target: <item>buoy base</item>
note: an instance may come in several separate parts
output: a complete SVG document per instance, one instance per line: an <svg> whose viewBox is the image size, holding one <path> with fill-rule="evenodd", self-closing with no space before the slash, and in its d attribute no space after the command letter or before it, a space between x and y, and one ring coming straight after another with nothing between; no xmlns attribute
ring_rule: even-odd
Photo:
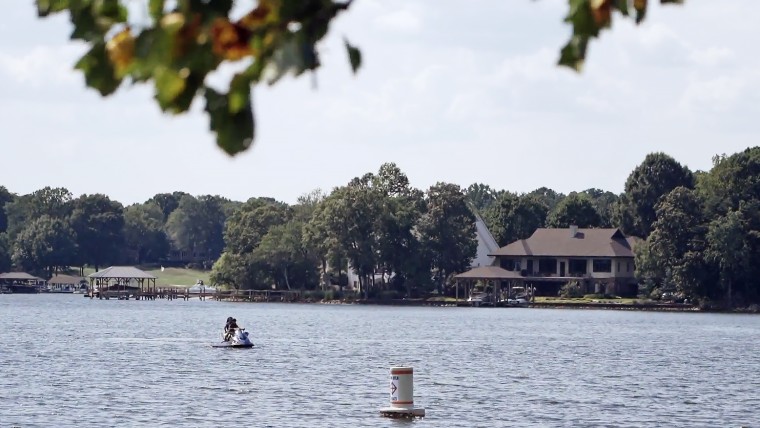
<svg viewBox="0 0 760 428"><path fill-rule="evenodd" d="M380 409L380 415L384 417L395 418L406 418L425 417L425 408L402 408L388 407Z"/></svg>

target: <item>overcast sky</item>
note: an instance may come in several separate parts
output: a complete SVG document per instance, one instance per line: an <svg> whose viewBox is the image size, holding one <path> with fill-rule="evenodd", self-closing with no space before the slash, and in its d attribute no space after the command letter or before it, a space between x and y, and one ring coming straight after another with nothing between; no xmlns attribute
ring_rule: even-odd
<svg viewBox="0 0 760 428"><path fill-rule="evenodd" d="M232 159L217 149L199 99L189 115L172 117L161 114L148 87L125 87L106 99L84 86L82 75L71 69L85 48L67 41L70 30L66 14L40 21L30 0L4 1L0 34L0 184L21 195L46 186L64 186L75 194L103 193L125 204L144 201L158 192L184 191L195 195L218 194L238 201L265 195L293 204L298 196L317 188L327 191L393 161L409 176L412 185L423 190L441 180L465 186L477 182L520 193L545 186L564 193L593 187L620 193L628 175L650 152L663 151L693 170L709 170L714 154L736 152L758 144L760 109L760 57L758 53L760 3L756 0L688 0L684 6L653 6L646 23L639 27L620 20L592 44L582 75L554 66L571 29L562 22L567 0L485 0L468 2L445 0L356 0L350 11L339 18L320 47L323 66L316 74L317 89L308 75L285 79L273 87L257 88L254 94L258 129L254 149ZM352 77L342 42L344 35L363 50L364 64L358 75Z"/></svg>

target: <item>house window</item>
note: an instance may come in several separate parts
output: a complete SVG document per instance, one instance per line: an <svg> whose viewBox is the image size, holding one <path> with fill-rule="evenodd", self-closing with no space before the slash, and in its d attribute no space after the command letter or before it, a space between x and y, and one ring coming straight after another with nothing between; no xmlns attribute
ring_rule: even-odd
<svg viewBox="0 0 760 428"><path fill-rule="evenodd" d="M587 272L587 261L584 259L569 259L568 272L571 275L585 275Z"/></svg>
<svg viewBox="0 0 760 428"><path fill-rule="evenodd" d="M516 259L501 259L501 260L500 264L502 268L509 271L513 271L517 269L519 269L519 263L514 260Z"/></svg>
<svg viewBox="0 0 760 428"><path fill-rule="evenodd" d="M612 272L612 263L610 259L594 259L593 262L593 272L601 272L599 273L608 272Z"/></svg>
<svg viewBox="0 0 760 428"><path fill-rule="evenodd" d="M553 258L549 258L547 259L539 259L538 266L538 272L542 274L555 274L557 271L557 260Z"/></svg>
<svg viewBox="0 0 760 428"><path fill-rule="evenodd" d="M621 265L619 261L617 263L617 270L615 271L620 272L621 272Z"/></svg>

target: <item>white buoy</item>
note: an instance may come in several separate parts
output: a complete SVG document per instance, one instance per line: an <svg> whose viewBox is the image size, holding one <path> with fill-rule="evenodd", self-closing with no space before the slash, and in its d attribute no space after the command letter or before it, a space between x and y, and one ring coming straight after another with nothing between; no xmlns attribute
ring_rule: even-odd
<svg viewBox="0 0 760 428"><path fill-rule="evenodd" d="M403 417L425 417L425 408L418 408L414 406L413 389L413 367L392 367L390 370L390 407L380 409L381 416L398 418Z"/></svg>

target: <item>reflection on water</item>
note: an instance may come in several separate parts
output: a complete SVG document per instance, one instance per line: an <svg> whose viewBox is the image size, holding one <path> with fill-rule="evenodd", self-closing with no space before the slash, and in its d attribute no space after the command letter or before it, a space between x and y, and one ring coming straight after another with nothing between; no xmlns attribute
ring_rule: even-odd
<svg viewBox="0 0 760 428"><path fill-rule="evenodd" d="M552 426L759 426L759 363L760 316L743 315L521 309L427 308L232 303L205 301L92 301L77 295L1 295L0 300L0 426L42 427L105 426L175 426L198 427L239 426L276 427L403 427L408 423L379 418L377 411L388 404L388 368L395 364L415 367L415 401L427 410L427 417L413 425L441 427ZM228 316L233 316L250 332L256 347L246 350L210 348Z"/></svg>

